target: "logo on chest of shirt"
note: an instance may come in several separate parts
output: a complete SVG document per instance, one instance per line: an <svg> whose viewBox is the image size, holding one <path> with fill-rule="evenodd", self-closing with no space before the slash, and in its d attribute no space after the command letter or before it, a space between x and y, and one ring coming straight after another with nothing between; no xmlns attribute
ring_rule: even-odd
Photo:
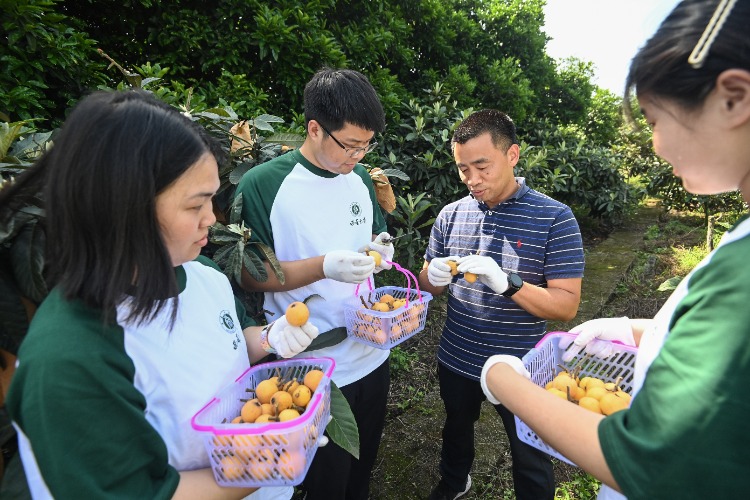
<svg viewBox="0 0 750 500"><path fill-rule="evenodd" d="M220 323L227 333L232 334L236 332L236 326L229 311L223 310L220 314Z"/></svg>
<svg viewBox="0 0 750 500"><path fill-rule="evenodd" d="M361 207L358 202L353 202L350 206L350 213L353 217L350 222L351 226L366 224L366 217L363 216L363 211Z"/></svg>

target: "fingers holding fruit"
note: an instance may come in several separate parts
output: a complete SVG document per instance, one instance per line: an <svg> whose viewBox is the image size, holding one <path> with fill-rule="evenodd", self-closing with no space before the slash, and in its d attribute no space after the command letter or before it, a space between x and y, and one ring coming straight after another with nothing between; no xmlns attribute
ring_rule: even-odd
<svg viewBox="0 0 750 500"><path fill-rule="evenodd" d="M356 284L360 284L366 281L373 273L375 269L375 262L373 258L367 255L357 252L345 250L335 250L325 254L323 264L323 269L325 277L337 281Z"/></svg>
<svg viewBox="0 0 750 500"><path fill-rule="evenodd" d="M463 272L466 280L472 283L478 279L490 288L496 293L501 294L508 289L508 278L506 273L502 270L497 262L492 257L480 255L469 255L463 257L458 260L458 271Z"/></svg>
<svg viewBox="0 0 750 500"><path fill-rule="evenodd" d="M268 326L267 335L269 345L278 355L284 358L289 358L294 356L305 350L319 334L319 329L309 322L310 312L306 305L301 302L294 302L287 309L286 314Z"/></svg>
<svg viewBox="0 0 750 500"><path fill-rule="evenodd" d="M434 258L428 263L427 274L430 284L437 287L447 286L453 281L453 277L458 273L456 263L458 259L457 257L442 257L438 258Z"/></svg>
<svg viewBox="0 0 750 500"><path fill-rule="evenodd" d="M374 274L384 270L392 269L392 262L395 250L393 245L391 242L393 238L386 232L381 232L377 237L362 248L362 251L373 258L375 262L375 267Z"/></svg>

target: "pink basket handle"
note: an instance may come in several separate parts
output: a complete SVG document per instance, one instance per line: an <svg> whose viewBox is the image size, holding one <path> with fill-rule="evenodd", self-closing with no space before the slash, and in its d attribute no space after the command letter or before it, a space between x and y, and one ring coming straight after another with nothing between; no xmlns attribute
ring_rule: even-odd
<svg viewBox="0 0 750 500"><path fill-rule="evenodd" d="M411 282L414 281L414 285L419 302L423 302L421 291L418 282L417 277L409 270L399 265L398 263L390 261L384 261L392 266L405 275L407 282L407 295L405 298L405 307L408 307L412 289ZM366 280L371 293L373 290L372 275ZM355 296L359 295L359 292L361 284L358 284L354 292Z"/></svg>
<svg viewBox="0 0 750 500"><path fill-rule="evenodd" d="M409 302L409 298L411 294L411 280L413 279L415 288L419 302L423 302L421 291L419 286L417 278L410 270L405 268L401 266L395 262L387 262L390 264L407 277L407 295L406 300L405 307L408 307Z"/></svg>
<svg viewBox="0 0 750 500"><path fill-rule="evenodd" d="M373 290L372 277L373 276L369 276L366 281L368 285L370 292ZM357 284L357 286L355 289L354 295L356 296L359 295L359 291L361 284Z"/></svg>

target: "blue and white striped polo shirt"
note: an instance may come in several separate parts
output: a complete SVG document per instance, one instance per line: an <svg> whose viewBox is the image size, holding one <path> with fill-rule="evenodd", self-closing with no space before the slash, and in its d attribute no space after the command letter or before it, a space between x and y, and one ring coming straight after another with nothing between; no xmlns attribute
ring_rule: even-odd
<svg viewBox="0 0 750 500"><path fill-rule="evenodd" d="M475 199L470 195L443 208L434 223L425 259L453 256L463 256L476 253L493 257L506 272L515 271L528 284L545 287L548 279L581 278L584 271L584 257L580 232L576 219L568 206L530 188L525 183L524 178L518 177L520 188L513 196L492 209ZM459 274L449 287L448 312L438 351L438 362L455 372L479 381L483 364L490 355L501 354L522 356L540 340L546 330L546 321L527 312L510 299L497 294L478 280L470 284Z"/></svg>

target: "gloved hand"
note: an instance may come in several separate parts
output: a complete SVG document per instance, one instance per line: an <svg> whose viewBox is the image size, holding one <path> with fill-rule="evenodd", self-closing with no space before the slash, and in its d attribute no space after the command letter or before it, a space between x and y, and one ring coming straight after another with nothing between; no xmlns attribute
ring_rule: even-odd
<svg viewBox="0 0 750 500"><path fill-rule="evenodd" d="M597 339L611 341L618 341L631 346L635 345L632 327L629 318L625 317L619 318L601 318L587 321L571 329L570 333L578 334L566 351L562 356L562 361L567 362L571 360L585 348L585 352L600 358L606 358L614 352L611 344L596 341Z"/></svg>
<svg viewBox="0 0 750 500"><path fill-rule="evenodd" d="M498 294L505 292L509 287L506 273L502 270L496 261L490 257L478 255L467 255L458 260L458 271L464 273L470 272L477 275L478 279Z"/></svg>
<svg viewBox="0 0 750 500"><path fill-rule="evenodd" d="M387 270L392 268L392 265L387 262L393 262L394 250L394 245L388 241L392 237L386 232L381 232L374 240L363 247L360 251L371 250L377 251L381 256L381 264L376 266L374 272L377 273L383 270ZM383 239L388 242L384 244Z"/></svg>
<svg viewBox="0 0 750 500"><path fill-rule="evenodd" d="M275 350L277 354L283 358L290 358L303 351L309 346L313 339L317 337L319 333L319 329L308 321L300 327L291 326L284 315L272 323L268 331L268 344Z"/></svg>
<svg viewBox="0 0 750 500"><path fill-rule="evenodd" d="M480 381L481 387L489 402L495 405L501 404L501 402L492 394L487 385L486 378L491 367L498 363L502 362L509 365L518 373L528 379L530 379L531 375L525 367L521 359L517 357L509 355L493 355L485 363L481 373Z"/></svg>
<svg viewBox="0 0 750 500"><path fill-rule="evenodd" d="M329 442L329 438L323 434L319 436L318 443L318 447L322 447L326 446ZM332 415L329 415L328 420L326 423L326 427L323 428L324 432L327 427L328 424L332 421L333 417Z"/></svg>
<svg viewBox="0 0 750 500"><path fill-rule="evenodd" d="M459 257L448 256L450 257L433 258L428 265L428 281L434 286L448 286L453 280L452 268L448 265L447 261L452 260L457 261Z"/></svg>
<svg viewBox="0 0 750 500"><path fill-rule="evenodd" d="M326 253L324 257L323 268L325 277L331 279L342 282L357 284L363 283L372 275L375 267L375 263L372 257L357 252L345 250L337 250Z"/></svg>

